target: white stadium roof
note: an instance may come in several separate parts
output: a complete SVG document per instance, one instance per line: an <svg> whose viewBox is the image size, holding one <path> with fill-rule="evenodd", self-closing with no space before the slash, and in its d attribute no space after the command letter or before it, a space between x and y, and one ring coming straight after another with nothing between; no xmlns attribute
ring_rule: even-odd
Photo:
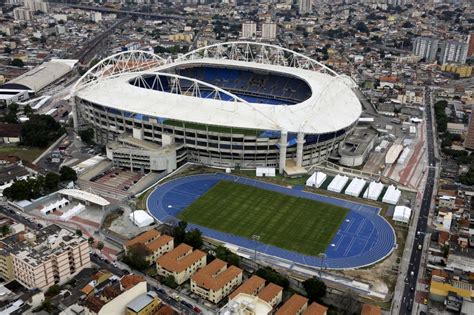
<svg viewBox="0 0 474 315"><path fill-rule="evenodd" d="M97 205L104 207L105 206L109 206L110 202L103 198L97 195L83 190L75 189L63 189L59 191L60 194L72 197L73 198L79 200L90 202Z"/></svg>
<svg viewBox="0 0 474 315"><path fill-rule="evenodd" d="M76 92L77 96L85 100L101 105L148 116L213 125L241 128L268 130L285 130L289 132L303 132L311 134L334 132L347 127L356 122L361 113L361 106L359 100L350 88L350 83L347 77L299 68L280 65L219 58L203 58L196 60L182 60L165 64L142 72L123 72L118 75L102 78L94 84L87 85ZM297 77L305 81L311 89L312 93L310 97L301 103L293 105L271 105L252 103L220 100L168 93L155 90L142 88L129 84L129 80L144 74L153 74L186 64L207 65L217 65L257 69L286 74Z"/></svg>

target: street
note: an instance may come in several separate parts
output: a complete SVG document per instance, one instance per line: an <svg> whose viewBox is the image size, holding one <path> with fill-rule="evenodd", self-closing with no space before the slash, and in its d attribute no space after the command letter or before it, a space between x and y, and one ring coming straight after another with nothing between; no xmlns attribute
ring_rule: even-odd
<svg viewBox="0 0 474 315"><path fill-rule="evenodd" d="M427 231L427 225L428 217L431 206L433 191L435 180L436 163L434 151L434 143L433 124L431 112L432 108L431 97L431 90L428 88L425 92L425 99L427 136L428 156L429 165L428 174L420 210L419 219L416 226L416 234L412 249L410 260L410 264L405 281L404 289L402 297L402 301L399 314L412 314L412 310L414 305L417 281L419 273L419 268L421 260L425 235Z"/></svg>

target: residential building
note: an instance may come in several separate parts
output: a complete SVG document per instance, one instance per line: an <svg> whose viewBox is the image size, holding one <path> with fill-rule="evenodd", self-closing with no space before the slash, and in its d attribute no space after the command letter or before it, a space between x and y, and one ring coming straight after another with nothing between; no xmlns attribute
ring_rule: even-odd
<svg viewBox="0 0 474 315"><path fill-rule="evenodd" d="M177 284L181 284L185 282L200 269L206 266L206 253L199 250L193 250L191 246L183 243L178 246L174 249L160 257L156 260L157 273L162 276L173 276Z"/></svg>
<svg viewBox="0 0 474 315"><path fill-rule="evenodd" d="M369 304L363 304L362 308L361 315L380 315L381 313L381 308L378 306L373 305Z"/></svg>
<svg viewBox="0 0 474 315"><path fill-rule="evenodd" d="M40 11L44 13L48 13L49 11L49 3L41 0L24 0L24 6L33 12L35 12Z"/></svg>
<svg viewBox="0 0 474 315"><path fill-rule="evenodd" d="M29 288L38 288L42 290L49 288L52 284L63 283L71 279L84 268L91 266L90 259L90 246L86 238L84 238L72 232L55 225L51 225L35 233L31 232L24 234L24 240L14 244L10 244L9 250L13 259L14 270L16 279L25 286Z"/></svg>
<svg viewBox="0 0 474 315"><path fill-rule="evenodd" d="M208 265L200 270L191 277L191 291L196 294L216 304L220 301L236 288L242 281L243 272L240 268L233 266L228 267L226 262L219 259L216 259Z"/></svg>
<svg viewBox="0 0 474 315"><path fill-rule="evenodd" d="M0 277L7 281L7 282L13 280L15 277L14 269L13 264L13 259L8 249L6 249L7 245L5 243L1 242L0 243Z"/></svg>
<svg viewBox="0 0 474 315"><path fill-rule="evenodd" d="M465 148L470 150L474 150L474 114L471 112L468 126L466 138L465 137L464 146Z"/></svg>
<svg viewBox="0 0 474 315"><path fill-rule="evenodd" d="M242 38L255 38L257 30L257 25L255 22L251 21L247 21L247 22L242 23Z"/></svg>
<svg viewBox="0 0 474 315"><path fill-rule="evenodd" d="M258 297L264 301L270 304L273 308L280 304L282 300L283 288L273 283L270 283L258 293Z"/></svg>
<svg viewBox="0 0 474 315"><path fill-rule="evenodd" d="M262 24L262 38L265 39L269 39L271 40L276 38L277 27L276 23L272 22L267 22Z"/></svg>
<svg viewBox="0 0 474 315"><path fill-rule="evenodd" d="M231 299L228 302L218 313L220 315L227 315L231 314L240 315L264 315L271 314L272 310L272 306L268 303L256 296L244 293L239 293Z"/></svg>
<svg viewBox="0 0 474 315"><path fill-rule="evenodd" d="M265 280L259 276L253 275L248 279L234 291L229 295L229 299L231 300L235 298L239 293L243 293L255 296L265 287Z"/></svg>
<svg viewBox="0 0 474 315"><path fill-rule="evenodd" d="M432 61L436 59L439 43L440 42L436 39L428 37L418 37L414 40L413 45L413 53L418 56L425 59L427 61Z"/></svg>
<svg viewBox="0 0 474 315"><path fill-rule="evenodd" d="M308 13L312 13L312 0L298 0L297 3L298 9L298 13L301 15Z"/></svg>
<svg viewBox="0 0 474 315"><path fill-rule="evenodd" d="M170 251L174 248L174 240L172 236L166 235L161 235L161 233L154 229L145 232L126 242L124 248L126 252L132 247L138 244L141 244L147 248L150 254L146 257L147 262L151 265L160 257L164 254Z"/></svg>
<svg viewBox="0 0 474 315"><path fill-rule="evenodd" d="M118 281L114 281L103 287L87 297L84 302L85 310L85 315L99 315L122 314L129 314L127 306L138 297L147 294L147 283L141 276L133 275L134 274L124 276Z"/></svg>
<svg viewBox="0 0 474 315"><path fill-rule="evenodd" d="M457 63L462 64L466 63L468 48L468 44L465 42L461 42L452 40L443 41L440 45L440 52L438 60L439 64L452 63Z"/></svg>
<svg viewBox="0 0 474 315"><path fill-rule="evenodd" d="M17 20L24 21L28 21L32 20L33 15L31 11L32 10L26 9L28 8L18 7L20 8L15 8L13 11L14 19Z"/></svg>
<svg viewBox="0 0 474 315"><path fill-rule="evenodd" d="M443 64L441 68L442 71L455 74L456 75L460 78L467 78L472 76L472 71L473 67L471 66L463 65L447 64Z"/></svg>
<svg viewBox="0 0 474 315"><path fill-rule="evenodd" d="M127 304L127 310L126 315L151 315L156 314L157 310L161 305L161 301L157 295L155 291L150 291L145 294L140 295Z"/></svg>
<svg viewBox="0 0 474 315"><path fill-rule="evenodd" d="M307 309L308 305L308 299L302 296L297 294L294 294L276 311L275 315L301 315Z"/></svg>
<svg viewBox="0 0 474 315"><path fill-rule="evenodd" d="M322 305L315 302L313 302L313 303L309 305L305 311L304 310L303 315L327 315L327 312L328 308ZM363 313L360 315L364 315ZM377 314L372 314L375 315Z"/></svg>

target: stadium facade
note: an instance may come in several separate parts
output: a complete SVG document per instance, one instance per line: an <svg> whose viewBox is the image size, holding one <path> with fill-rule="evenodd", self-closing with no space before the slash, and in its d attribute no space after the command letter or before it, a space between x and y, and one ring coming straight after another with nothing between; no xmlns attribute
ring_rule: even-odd
<svg viewBox="0 0 474 315"><path fill-rule="evenodd" d="M296 52L268 44L248 42L230 42L203 47L174 59L164 59L151 53L140 51L123 52L104 59L88 71L72 88L71 97L75 129L93 127L97 142L107 144L107 153L116 165L151 170L171 170L187 160L215 167L253 169L257 167L276 167L282 172L294 174L328 158L331 153L354 128L361 113L361 104L352 89L354 85L351 79L337 73L316 61Z"/></svg>

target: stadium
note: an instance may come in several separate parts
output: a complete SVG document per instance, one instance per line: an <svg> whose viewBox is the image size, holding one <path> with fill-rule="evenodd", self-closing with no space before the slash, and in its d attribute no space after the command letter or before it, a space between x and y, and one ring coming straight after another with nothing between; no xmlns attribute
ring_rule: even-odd
<svg viewBox="0 0 474 315"><path fill-rule="evenodd" d="M139 51L122 52L104 59L92 68L72 87L70 99L73 107L74 126L77 130L93 127L97 142L107 144L114 142L115 146L108 145L107 153L116 165L149 170L171 170L188 161L214 167L254 169L258 167L274 167L289 175L301 173L313 165L328 158L331 153L353 129L361 113L361 104L352 90L354 86L350 78L339 74L318 62L299 53L273 45L249 42L230 42L203 47L173 59L164 59L149 52ZM155 151L139 156L133 155L138 147L143 151Z"/></svg>

